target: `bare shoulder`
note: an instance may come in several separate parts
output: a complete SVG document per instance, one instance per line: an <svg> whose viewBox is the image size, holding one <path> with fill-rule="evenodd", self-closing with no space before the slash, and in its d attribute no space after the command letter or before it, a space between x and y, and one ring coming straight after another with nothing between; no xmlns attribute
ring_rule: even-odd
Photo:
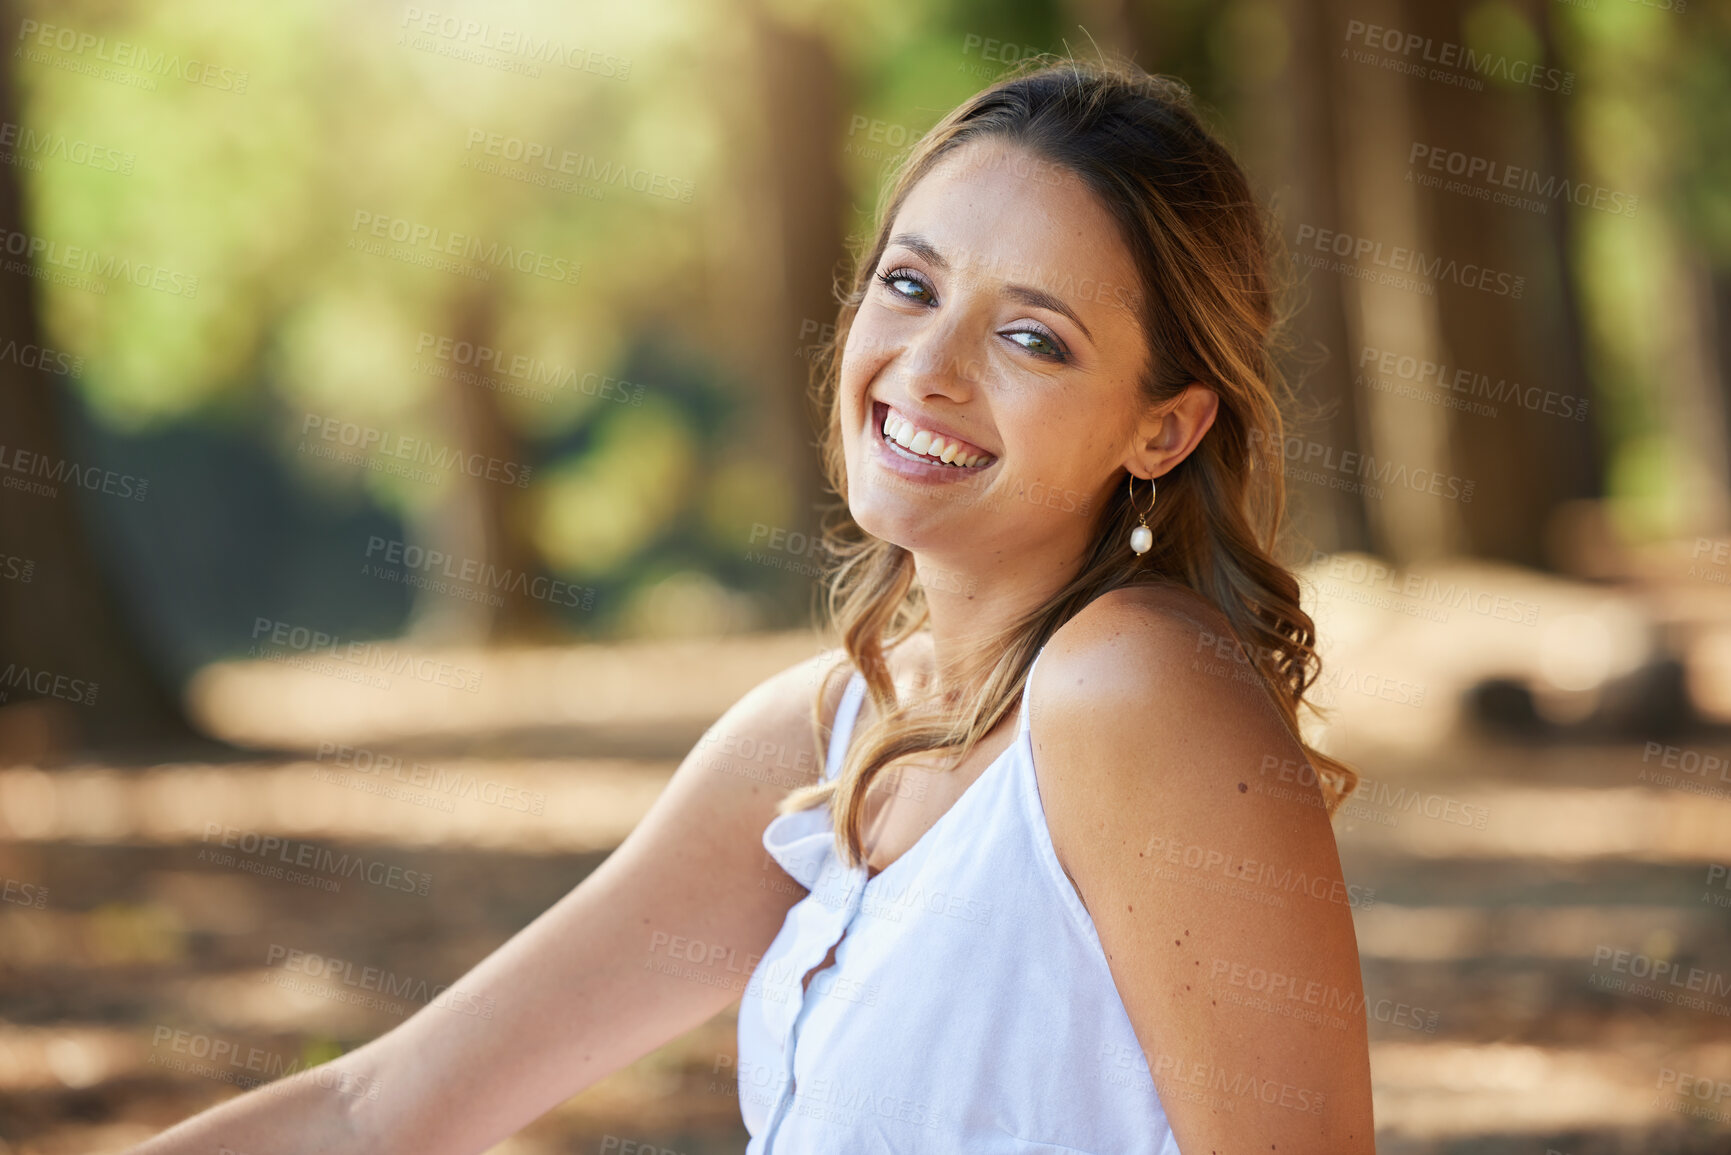
<svg viewBox="0 0 1731 1155"><path fill-rule="evenodd" d="M1312 807L1292 803L1290 793L1261 790L1272 769L1285 782L1305 755L1220 610L1198 594L1180 588L1150 585L1113 590L1097 598L1058 630L1048 643L1029 689L1037 770L1054 844L1068 866L1067 845L1094 828L1101 810L1181 822L1195 831L1219 826L1247 832L1261 826L1283 830L1308 829L1312 844L1333 840L1319 792Z"/></svg>
<svg viewBox="0 0 1731 1155"><path fill-rule="evenodd" d="M1063 625L1048 643L1030 692L1038 717L1043 706L1052 726L1102 708L1135 708L1139 717L1173 716L1195 719L1198 708L1218 721L1260 721L1281 728L1278 716L1256 680L1254 668L1241 656L1225 615L1200 594L1174 586L1150 584L1116 589L1101 595Z"/></svg>
<svg viewBox="0 0 1731 1155"><path fill-rule="evenodd" d="M714 754L762 771L756 776L789 788L818 780L828 739L851 669L845 650L832 647L763 679L727 710L705 736L702 744Z"/></svg>
<svg viewBox="0 0 1731 1155"><path fill-rule="evenodd" d="M1060 628L1049 642L1029 689L1036 772L1054 850L1089 905L1082 876L1130 878L1146 866L1147 841L1169 831L1176 847L1179 833L1213 848L1258 847L1338 876L1336 848L1320 790L1269 789L1274 782L1290 783L1306 756L1221 611L1198 594L1174 587L1148 586L1114 590L1098 598ZM1120 841L1101 841L1102 831L1122 830Z"/></svg>
<svg viewBox="0 0 1731 1155"><path fill-rule="evenodd" d="M1197 595L1157 588L1113 591L1087 606L1053 636L1029 686L1036 777L1053 848L1090 917L1182 1148L1366 1155L1372 1150L1368 1055L1352 909L1367 896L1346 885L1320 793L1268 788L1281 778L1269 770L1305 756L1220 614ZM1234 996L1229 978L1254 968L1289 977L1306 989L1325 990L1348 1012L1326 1025L1265 1014ZM1189 1096L1186 1087L1275 1086L1275 1107Z"/></svg>

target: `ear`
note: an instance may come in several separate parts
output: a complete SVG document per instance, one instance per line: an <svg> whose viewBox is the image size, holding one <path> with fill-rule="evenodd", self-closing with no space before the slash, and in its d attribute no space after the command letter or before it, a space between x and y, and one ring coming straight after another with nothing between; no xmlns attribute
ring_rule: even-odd
<svg viewBox="0 0 1731 1155"><path fill-rule="evenodd" d="M1140 478L1157 478L1169 472L1191 453L1213 424L1218 411L1219 398L1216 392L1198 382L1191 382L1178 397L1154 409L1137 425L1130 453L1123 464L1131 473Z"/></svg>

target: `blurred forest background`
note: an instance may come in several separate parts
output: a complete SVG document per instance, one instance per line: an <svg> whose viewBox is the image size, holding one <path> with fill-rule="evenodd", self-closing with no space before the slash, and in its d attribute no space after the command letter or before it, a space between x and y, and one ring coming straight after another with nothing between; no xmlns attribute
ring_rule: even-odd
<svg viewBox="0 0 1731 1155"><path fill-rule="evenodd" d="M261 615L345 637L406 635L440 643L672 634L805 624L812 608L803 574L749 561L754 526L809 535L820 496L804 390L809 353L834 318L831 278L874 206L886 169L939 115L1026 53L1101 45L1190 82L1283 215L1289 245L1304 226L1471 260L1525 278L1520 300L1445 282L1435 296L1365 292L1342 276L1309 275L1294 368L1319 413L1308 435L1478 481L1479 498L1451 503L1417 491L1381 501L1295 483L1299 528L1319 550L1361 549L1400 561L1460 552L1544 567L1585 564L1568 548L1592 540L1581 500L1636 542L1714 532L1726 522L1727 421L1718 320L1731 312L1726 11L1720 6L1453 4L1350 8L1256 2L934 5L653 4L631 9L490 7L478 16L406 6L304 3L232 19L226 7L176 3L22 6L7 63L13 162L4 169L8 235L31 238L35 273L6 280L5 339L62 354L45 369L10 360L3 421L13 447L142 479L138 500L68 485L56 499L6 492L8 546L41 573L0 593L8 657L99 681L105 726L147 725L201 665L245 653ZM1386 349L1578 399L1584 421L1507 404L1492 421L1356 386L1360 348ZM1568 72L1567 96L1494 73L1479 92L1444 83L1396 83L1343 34L1353 19ZM470 598L371 577L375 537L570 585L579 596ZM1414 143L1532 170L1550 184L1539 213L1423 190L1407 181ZM308 419L496 458L527 485L438 468L429 480L307 452L346 447ZM86 38L219 67L231 87L110 64ZM460 245L554 259L568 279L476 258L428 269L453 234ZM62 268L67 247L176 276L162 287ZM521 29L577 50L583 70L484 46ZM1620 193L1616 211L1570 203L1571 183Z"/></svg>
<svg viewBox="0 0 1731 1155"><path fill-rule="evenodd" d="M393 1020L269 986L270 943L453 977L571 886L621 837L704 727L757 679L813 652L822 502L807 372L836 312L832 285L895 163L944 112L1030 53L1106 50L1186 80L1276 212L1300 295L1286 371L1299 390L1288 460L1293 541L1337 668L1421 688L1410 702L1340 681L1331 745L1372 761L1369 777L1486 807L1489 833L1370 817L1342 854L1387 900L1361 927L1368 983L1444 1013L1442 1037L1381 1024L1378 1109L1388 1151L1722 1151L1731 1128L1678 1109L1662 1071L1731 1079L1721 1016L1602 994L1587 981L1603 943L1731 970L1725 914L1686 881L1731 858L1726 792L1654 787L1644 771L1722 750L1731 690L1731 3L1726 0L931 0L742 0L408 5L320 0L239 8L209 0L6 0L0 17L0 763L0 868L48 898L0 908L0 1151L117 1150L231 1089L148 1068L153 1026L192 1023L318 1055L355 1045ZM510 1151L609 1150L626 1133L690 1152L740 1149L737 1105L713 1075L732 1029L722 1021L585 1095ZM302 891L194 861L213 820L378 848L441 878L437 909ZM548 818L420 806L319 780L336 743L467 767L553 799ZM438 655L472 685L317 668L303 636ZM1449 484L1365 484L1341 458L1355 452ZM1434 579L1475 591L1465 604L1413 593ZM1429 278L1395 251L1451 262Z"/></svg>

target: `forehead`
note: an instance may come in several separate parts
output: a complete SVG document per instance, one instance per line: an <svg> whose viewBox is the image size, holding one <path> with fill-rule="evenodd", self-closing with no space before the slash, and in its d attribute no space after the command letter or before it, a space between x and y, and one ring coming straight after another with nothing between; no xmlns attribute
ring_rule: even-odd
<svg viewBox="0 0 1731 1155"><path fill-rule="evenodd" d="M946 155L912 188L893 220L889 236L914 232L931 241L954 269L985 284L1027 284L1058 295L1076 309L1092 327L1095 316L1117 311L1133 322L1140 295L1137 270L1116 221L1085 182L1073 172L1001 137L966 142Z"/></svg>

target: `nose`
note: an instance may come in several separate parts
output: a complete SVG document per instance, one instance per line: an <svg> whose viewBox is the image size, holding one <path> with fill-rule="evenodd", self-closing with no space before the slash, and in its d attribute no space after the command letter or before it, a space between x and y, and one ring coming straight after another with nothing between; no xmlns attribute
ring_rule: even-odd
<svg viewBox="0 0 1731 1155"><path fill-rule="evenodd" d="M980 381L981 367L968 327L958 314L948 318L935 318L910 339L902 355L902 380L911 398L940 397L959 402L967 400Z"/></svg>

